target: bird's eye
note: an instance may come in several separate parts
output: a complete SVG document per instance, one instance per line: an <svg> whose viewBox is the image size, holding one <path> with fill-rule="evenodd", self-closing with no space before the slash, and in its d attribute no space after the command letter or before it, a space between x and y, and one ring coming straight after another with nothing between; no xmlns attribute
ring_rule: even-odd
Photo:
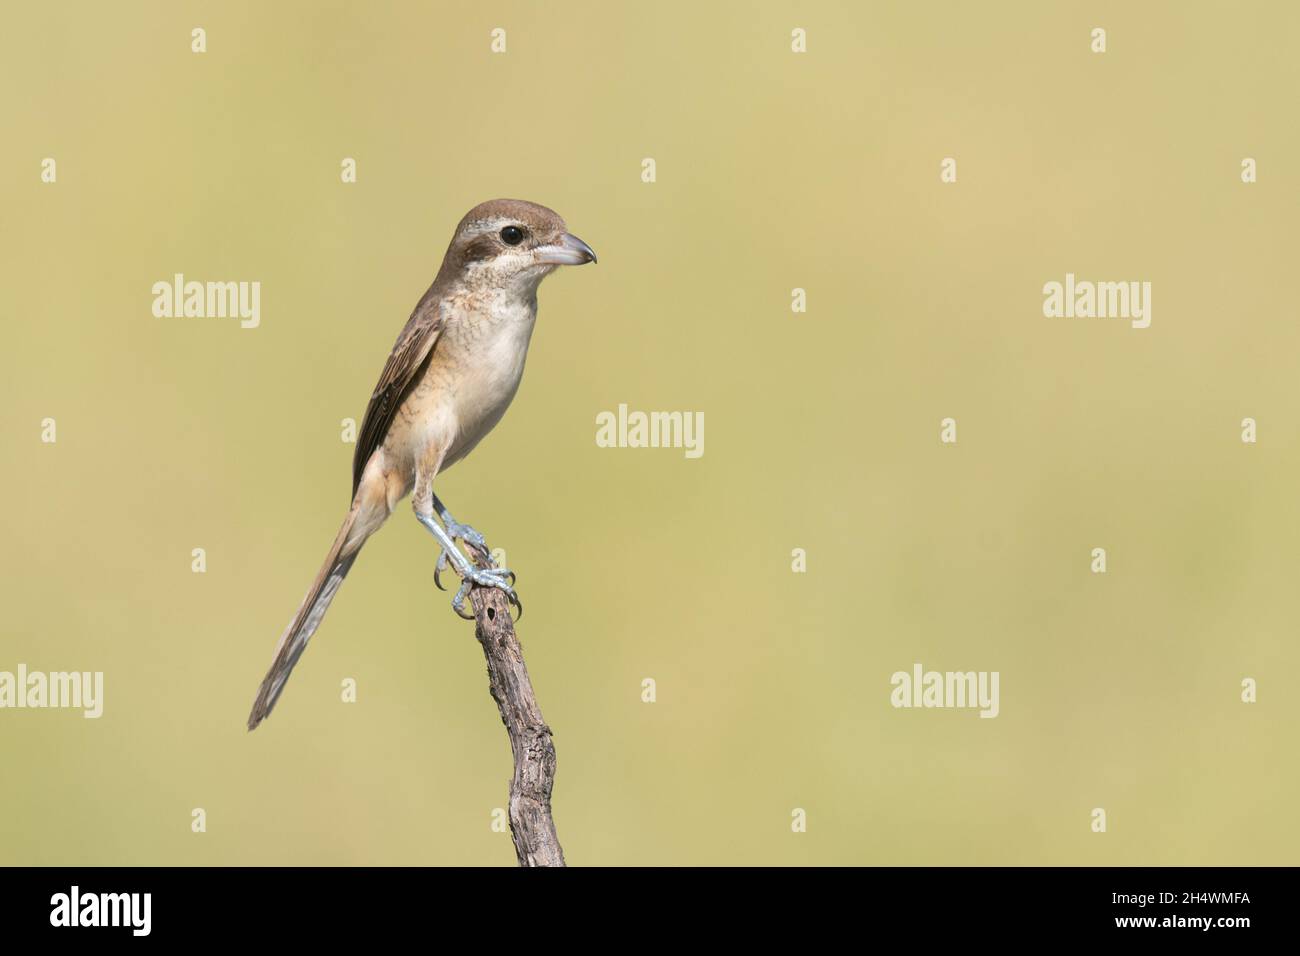
<svg viewBox="0 0 1300 956"><path fill-rule="evenodd" d="M505 244L512 246L518 245L524 239L524 232L519 226L507 226L501 230L500 237Z"/></svg>

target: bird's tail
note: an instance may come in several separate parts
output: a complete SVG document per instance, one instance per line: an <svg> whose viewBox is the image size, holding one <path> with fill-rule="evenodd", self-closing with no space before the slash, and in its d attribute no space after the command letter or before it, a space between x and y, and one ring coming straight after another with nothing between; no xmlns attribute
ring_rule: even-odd
<svg viewBox="0 0 1300 956"><path fill-rule="evenodd" d="M343 580L355 560L366 537L367 533L354 534L354 526L358 524L359 507L355 504L344 521L325 560L305 598L278 643L274 659L260 687L248 719L247 728L252 731L270 714L291 672L318 626Z"/></svg>

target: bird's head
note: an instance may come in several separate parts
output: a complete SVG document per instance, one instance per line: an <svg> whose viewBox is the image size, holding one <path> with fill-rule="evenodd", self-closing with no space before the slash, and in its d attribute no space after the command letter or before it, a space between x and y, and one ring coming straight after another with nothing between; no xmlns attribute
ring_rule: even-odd
<svg viewBox="0 0 1300 956"><path fill-rule="evenodd" d="M564 220L549 208L522 200L498 199L482 203L470 210L460 222L446 253L440 275L470 289L493 289L531 296L542 279L560 265L579 265L596 261L596 254L586 243L567 232Z"/></svg>

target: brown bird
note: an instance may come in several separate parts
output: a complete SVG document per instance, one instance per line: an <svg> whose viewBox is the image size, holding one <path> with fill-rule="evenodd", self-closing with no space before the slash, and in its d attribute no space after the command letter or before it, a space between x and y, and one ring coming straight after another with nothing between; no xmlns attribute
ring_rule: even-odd
<svg viewBox="0 0 1300 956"><path fill-rule="evenodd" d="M596 255L585 242L568 233L561 217L546 207L520 200L497 199L475 206L459 223L437 275L399 335L371 397L358 438L353 465L353 503L314 582L280 640L272 664L261 685L247 723L250 731L270 714L288 678L363 545L409 492L417 519L436 537L441 547L434 577L450 562L463 581L451 604L464 617L463 601L472 584L500 588L522 612L509 569L476 565L454 544L457 538L485 556L488 550L484 537L470 526L457 522L432 490L435 477L468 454L500 420L518 389L537 312L536 291L541 281L559 266L596 262Z"/></svg>

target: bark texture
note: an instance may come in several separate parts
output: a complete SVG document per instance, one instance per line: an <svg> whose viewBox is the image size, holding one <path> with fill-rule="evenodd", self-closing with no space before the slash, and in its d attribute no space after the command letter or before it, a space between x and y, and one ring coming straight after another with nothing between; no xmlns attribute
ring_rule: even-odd
<svg viewBox="0 0 1300 956"><path fill-rule="evenodd" d="M515 765L509 795L509 821L519 866L566 866L552 817L551 797L556 767L556 755L550 728L545 723L529 677L506 597L499 589L474 586L469 596L475 613L476 635L486 657L491 695L496 702L509 737Z"/></svg>

